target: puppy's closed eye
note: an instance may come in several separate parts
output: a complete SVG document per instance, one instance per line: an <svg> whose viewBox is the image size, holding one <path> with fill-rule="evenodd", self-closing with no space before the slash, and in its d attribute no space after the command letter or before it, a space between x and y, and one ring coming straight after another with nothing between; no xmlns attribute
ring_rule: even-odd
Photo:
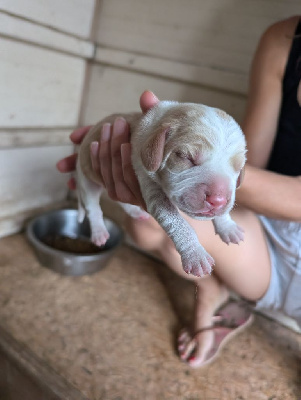
<svg viewBox="0 0 301 400"><path fill-rule="evenodd" d="M168 169L174 172L179 172L190 169L196 165L191 155L185 151L177 150L178 151L173 151L170 155L167 160L167 165Z"/></svg>
<svg viewBox="0 0 301 400"><path fill-rule="evenodd" d="M199 163L197 159L196 159L189 153L179 150L180 151L176 151L175 154L179 159L183 161L191 164L191 166L193 166L200 165L200 161Z"/></svg>
<svg viewBox="0 0 301 400"><path fill-rule="evenodd" d="M192 156L188 153L181 150L177 150L179 151L175 151L175 155L181 159L190 159L191 157Z"/></svg>

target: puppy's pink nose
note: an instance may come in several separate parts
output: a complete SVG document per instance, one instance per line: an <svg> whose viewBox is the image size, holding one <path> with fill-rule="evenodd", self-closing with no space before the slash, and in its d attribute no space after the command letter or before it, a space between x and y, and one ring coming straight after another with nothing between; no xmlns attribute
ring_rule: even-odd
<svg viewBox="0 0 301 400"><path fill-rule="evenodd" d="M220 209L223 207L227 204L227 200L225 196L223 195L216 195L212 194L207 196L206 199L207 202L215 208L213 209Z"/></svg>

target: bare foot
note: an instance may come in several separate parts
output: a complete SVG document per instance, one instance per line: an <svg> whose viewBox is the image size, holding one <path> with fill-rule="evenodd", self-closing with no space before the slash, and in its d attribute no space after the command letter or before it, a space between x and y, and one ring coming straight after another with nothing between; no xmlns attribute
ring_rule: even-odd
<svg viewBox="0 0 301 400"><path fill-rule="evenodd" d="M196 368L204 364L213 346L215 338L215 333L213 329L204 330L204 328L212 327L214 314L219 307L227 301L229 297L229 293L225 286L220 283L214 275L204 278L197 282L197 293L195 303L195 313L193 327L192 329L185 328L180 333L178 339L178 349L180 358L190 366Z"/></svg>
<svg viewBox="0 0 301 400"><path fill-rule="evenodd" d="M252 308L249 303L243 300L234 301L229 299L229 291L214 278L210 277L206 284L206 289L202 288L203 291L197 295L196 302L195 327L192 334L189 329L182 330L178 339L178 347L180 358L190 366L194 368L206 365L211 362L217 357L222 346L232 337L250 324L253 321Z"/></svg>
<svg viewBox="0 0 301 400"><path fill-rule="evenodd" d="M193 336L189 330L185 327L180 333L178 340L178 349L181 360L187 363L190 367L195 368L205 365L206 360L208 359L208 355L212 348L214 343L214 334L213 330L209 330L201 332Z"/></svg>

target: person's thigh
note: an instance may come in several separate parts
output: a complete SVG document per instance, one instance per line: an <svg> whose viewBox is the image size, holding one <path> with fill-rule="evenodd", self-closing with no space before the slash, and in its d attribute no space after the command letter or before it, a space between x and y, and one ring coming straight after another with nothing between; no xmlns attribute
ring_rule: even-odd
<svg viewBox="0 0 301 400"><path fill-rule="evenodd" d="M238 244L225 244L214 231L213 225L211 221L199 222L190 219L189 222L196 231L198 235L200 242L213 257L215 260L214 272L228 287L246 298L254 301L260 299L265 293L269 287L271 271L271 265L267 241L266 237L261 224L256 215L250 211L238 208L231 214L236 223L244 229L244 240Z"/></svg>
<svg viewBox="0 0 301 400"><path fill-rule="evenodd" d="M264 294L269 286L271 270L270 260L268 248L264 232L258 218L250 211L239 208L232 212L232 218L245 230L245 236L244 241L239 244L233 244L227 245L215 234L213 225L211 221L197 221L185 216L185 218L197 233L200 242L206 250L215 260L214 272L227 287L243 297L254 301L260 299ZM153 219L145 221L137 221L129 220L127 224L127 229L137 244L144 249L159 257L172 269L184 278L196 281L203 278L198 278L186 274L183 270L180 256L176 250L172 241Z"/></svg>

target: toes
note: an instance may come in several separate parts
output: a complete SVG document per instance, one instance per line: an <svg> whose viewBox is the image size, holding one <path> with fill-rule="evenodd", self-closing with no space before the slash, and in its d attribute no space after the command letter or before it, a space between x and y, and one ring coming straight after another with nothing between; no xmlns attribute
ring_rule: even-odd
<svg viewBox="0 0 301 400"><path fill-rule="evenodd" d="M191 337L191 336L188 330L183 330L180 334L178 340L178 350L180 359L185 362L190 366L194 367L201 364L203 360L200 353L198 349L198 342L195 338Z"/></svg>
<svg viewBox="0 0 301 400"><path fill-rule="evenodd" d="M205 364L208 359L209 354L210 354L213 343L213 337L214 336L209 333L207 333L201 337L197 339L195 339L195 345L194 350L191 354L187 360L188 365L193 368L198 368L205 365Z"/></svg>
<svg viewBox="0 0 301 400"><path fill-rule="evenodd" d="M188 329L184 329L180 331L178 338L178 343L181 343L187 341L189 338L190 340L190 335L187 330Z"/></svg>
<svg viewBox="0 0 301 400"><path fill-rule="evenodd" d="M191 368L198 368L204 365L204 361L205 361L204 357L193 355L187 360L187 362Z"/></svg>
<svg viewBox="0 0 301 400"><path fill-rule="evenodd" d="M193 339L188 341L186 342L188 343L183 344L179 350L179 355L182 361L184 361L188 362L190 358L194 353L196 345L195 341Z"/></svg>
<svg viewBox="0 0 301 400"><path fill-rule="evenodd" d="M183 353L186 347L189 342L190 340L191 342L191 337L188 331L185 329L180 332L178 339L178 349L181 354Z"/></svg>
<svg viewBox="0 0 301 400"><path fill-rule="evenodd" d="M180 333L178 339L178 350L180 358L184 361L187 361L192 352L193 352L195 345L194 341L191 336L187 329L180 331Z"/></svg>
<svg viewBox="0 0 301 400"><path fill-rule="evenodd" d="M213 332L204 332L200 334L195 337L192 337L187 329L180 331L178 339L178 349L179 355L181 360L187 363L191 368L197 368L204 365L206 361L208 353L209 355L214 341L214 336Z"/></svg>

